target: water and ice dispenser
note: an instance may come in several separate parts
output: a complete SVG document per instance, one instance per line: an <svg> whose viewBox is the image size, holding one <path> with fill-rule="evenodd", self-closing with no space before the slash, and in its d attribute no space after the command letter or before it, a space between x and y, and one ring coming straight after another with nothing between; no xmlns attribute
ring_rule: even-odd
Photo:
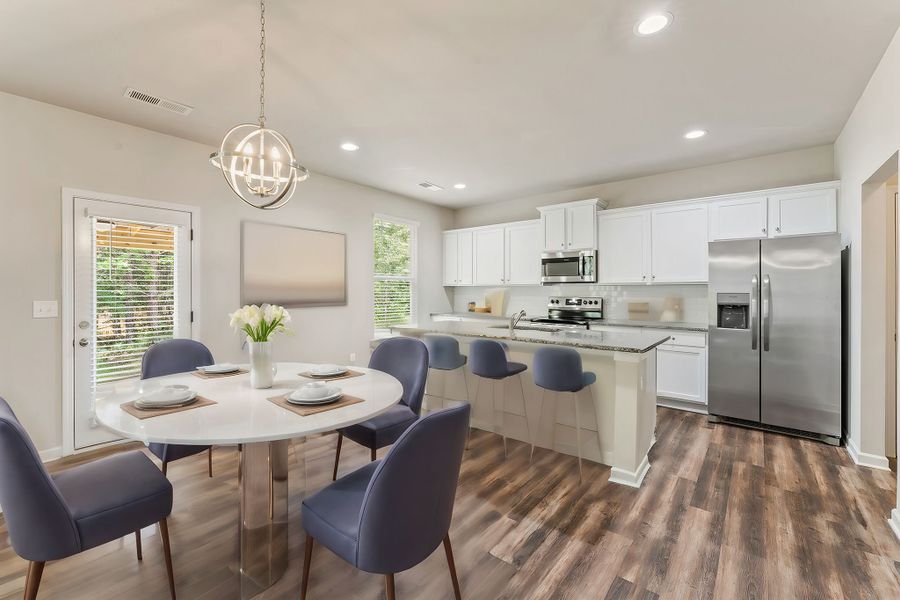
<svg viewBox="0 0 900 600"><path fill-rule="evenodd" d="M748 329L750 321L749 315L750 297L750 293L717 293L717 327L724 329Z"/></svg>

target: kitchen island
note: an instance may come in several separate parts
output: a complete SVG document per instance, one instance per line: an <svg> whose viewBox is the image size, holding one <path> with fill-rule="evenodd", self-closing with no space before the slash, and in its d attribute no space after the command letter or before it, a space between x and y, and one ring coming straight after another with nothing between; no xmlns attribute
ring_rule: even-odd
<svg viewBox="0 0 900 600"><path fill-rule="evenodd" d="M532 329L531 323L523 322L511 337L507 325L486 321L433 322L417 326L396 326L391 329L393 334L420 337L428 332L449 335L458 339L462 354L468 354L468 343L477 338L495 339L509 345L510 360L524 363L530 367L523 375L523 387L513 378L502 381L502 399L495 414L491 383L473 376L466 368L465 374L431 370L427 393L428 408L454 404L469 397L473 407L472 425L493 432L495 422L508 438L531 442L530 433L534 434L534 445L572 455L577 455L573 395L547 392L541 412L542 390L534 385L530 376L534 352L544 344L574 347L582 356L583 368L596 374L598 382L574 395L581 412L581 449L583 458L611 466L610 481L639 488L649 468L648 452L655 440L656 406L656 347L670 339L665 335L640 331L629 333L577 330Z"/></svg>

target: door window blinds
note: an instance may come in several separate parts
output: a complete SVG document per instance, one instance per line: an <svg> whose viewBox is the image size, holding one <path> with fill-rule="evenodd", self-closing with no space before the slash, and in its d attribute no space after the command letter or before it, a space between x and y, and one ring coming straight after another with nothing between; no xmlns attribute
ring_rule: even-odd
<svg viewBox="0 0 900 600"><path fill-rule="evenodd" d="M177 295L176 256L179 251L175 226L150 224L92 217L93 258L94 328L93 377L95 385L138 376L144 351L155 342L174 337L177 320Z"/></svg>

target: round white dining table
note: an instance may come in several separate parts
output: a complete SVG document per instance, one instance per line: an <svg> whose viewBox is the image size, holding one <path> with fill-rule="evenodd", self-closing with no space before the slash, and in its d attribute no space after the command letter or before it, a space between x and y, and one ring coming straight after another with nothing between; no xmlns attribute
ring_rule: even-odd
<svg viewBox="0 0 900 600"><path fill-rule="evenodd" d="M278 363L274 385L267 389L253 389L247 373L226 377L202 378L192 373L175 374L117 386L95 398L95 414L101 424L123 437L145 442L197 445L242 444L239 468L241 597L250 599L275 583L285 572L288 560L288 450L291 439L334 430L367 420L387 410L401 399L403 389L399 381L387 373L367 368L351 367L363 375L329 382L329 386L340 387L343 393L364 400L357 403L305 416L301 416L270 401L274 397L284 395L311 380L300 375L314 365L304 363ZM143 391L166 385L185 385L216 404L138 420L119 405L134 400Z"/></svg>

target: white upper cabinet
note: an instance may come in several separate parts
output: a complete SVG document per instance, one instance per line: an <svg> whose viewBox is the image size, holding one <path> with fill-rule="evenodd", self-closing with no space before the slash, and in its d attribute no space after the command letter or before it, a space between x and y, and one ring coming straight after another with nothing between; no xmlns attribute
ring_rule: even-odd
<svg viewBox="0 0 900 600"><path fill-rule="evenodd" d="M573 251L596 248L596 234L595 217L599 200L594 199L544 207L539 207L543 229L544 249L548 251Z"/></svg>
<svg viewBox="0 0 900 600"><path fill-rule="evenodd" d="M536 221L513 224L505 226L505 268L504 283L511 285L541 285L541 254L543 250L541 221Z"/></svg>
<svg viewBox="0 0 900 600"><path fill-rule="evenodd" d="M454 286L458 284L458 232L449 231L443 233L443 284L446 286Z"/></svg>
<svg viewBox="0 0 900 600"><path fill-rule="evenodd" d="M578 204L566 208L567 250L596 249L595 227L596 205L592 203L588 204Z"/></svg>
<svg viewBox="0 0 900 600"><path fill-rule="evenodd" d="M650 274L650 246L651 216L649 210L642 210L637 212L598 214L597 219L598 265L598 283L608 284L649 283Z"/></svg>
<svg viewBox="0 0 900 600"><path fill-rule="evenodd" d="M473 231L460 231L458 234L458 279L456 285L467 286L473 285L474 282Z"/></svg>
<svg viewBox="0 0 900 600"><path fill-rule="evenodd" d="M504 252L505 247L504 240L504 226L474 229L474 261L475 265L474 282L476 286L504 285L504 265L505 261Z"/></svg>
<svg viewBox="0 0 900 600"><path fill-rule="evenodd" d="M706 204L685 204L651 209L651 271L650 280L654 283L687 283L708 281L708 208Z"/></svg>
<svg viewBox="0 0 900 600"><path fill-rule="evenodd" d="M471 231L448 231L443 233L443 285L451 286L473 285L473 237Z"/></svg>
<svg viewBox="0 0 900 600"><path fill-rule="evenodd" d="M709 206L709 241L763 238L768 236L768 200L766 196L724 199L711 202Z"/></svg>
<svg viewBox="0 0 900 600"><path fill-rule="evenodd" d="M837 190L832 188L797 192L790 192L774 194L769 197L769 229L771 237L775 237L836 232L837 228Z"/></svg>
<svg viewBox="0 0 900 600"><path fill-rule="evenodd" d="M567 239L566 222L566 210L564 207L542 211L541 216L543 227L544 250L552 251L565 251Z"/></svg>

